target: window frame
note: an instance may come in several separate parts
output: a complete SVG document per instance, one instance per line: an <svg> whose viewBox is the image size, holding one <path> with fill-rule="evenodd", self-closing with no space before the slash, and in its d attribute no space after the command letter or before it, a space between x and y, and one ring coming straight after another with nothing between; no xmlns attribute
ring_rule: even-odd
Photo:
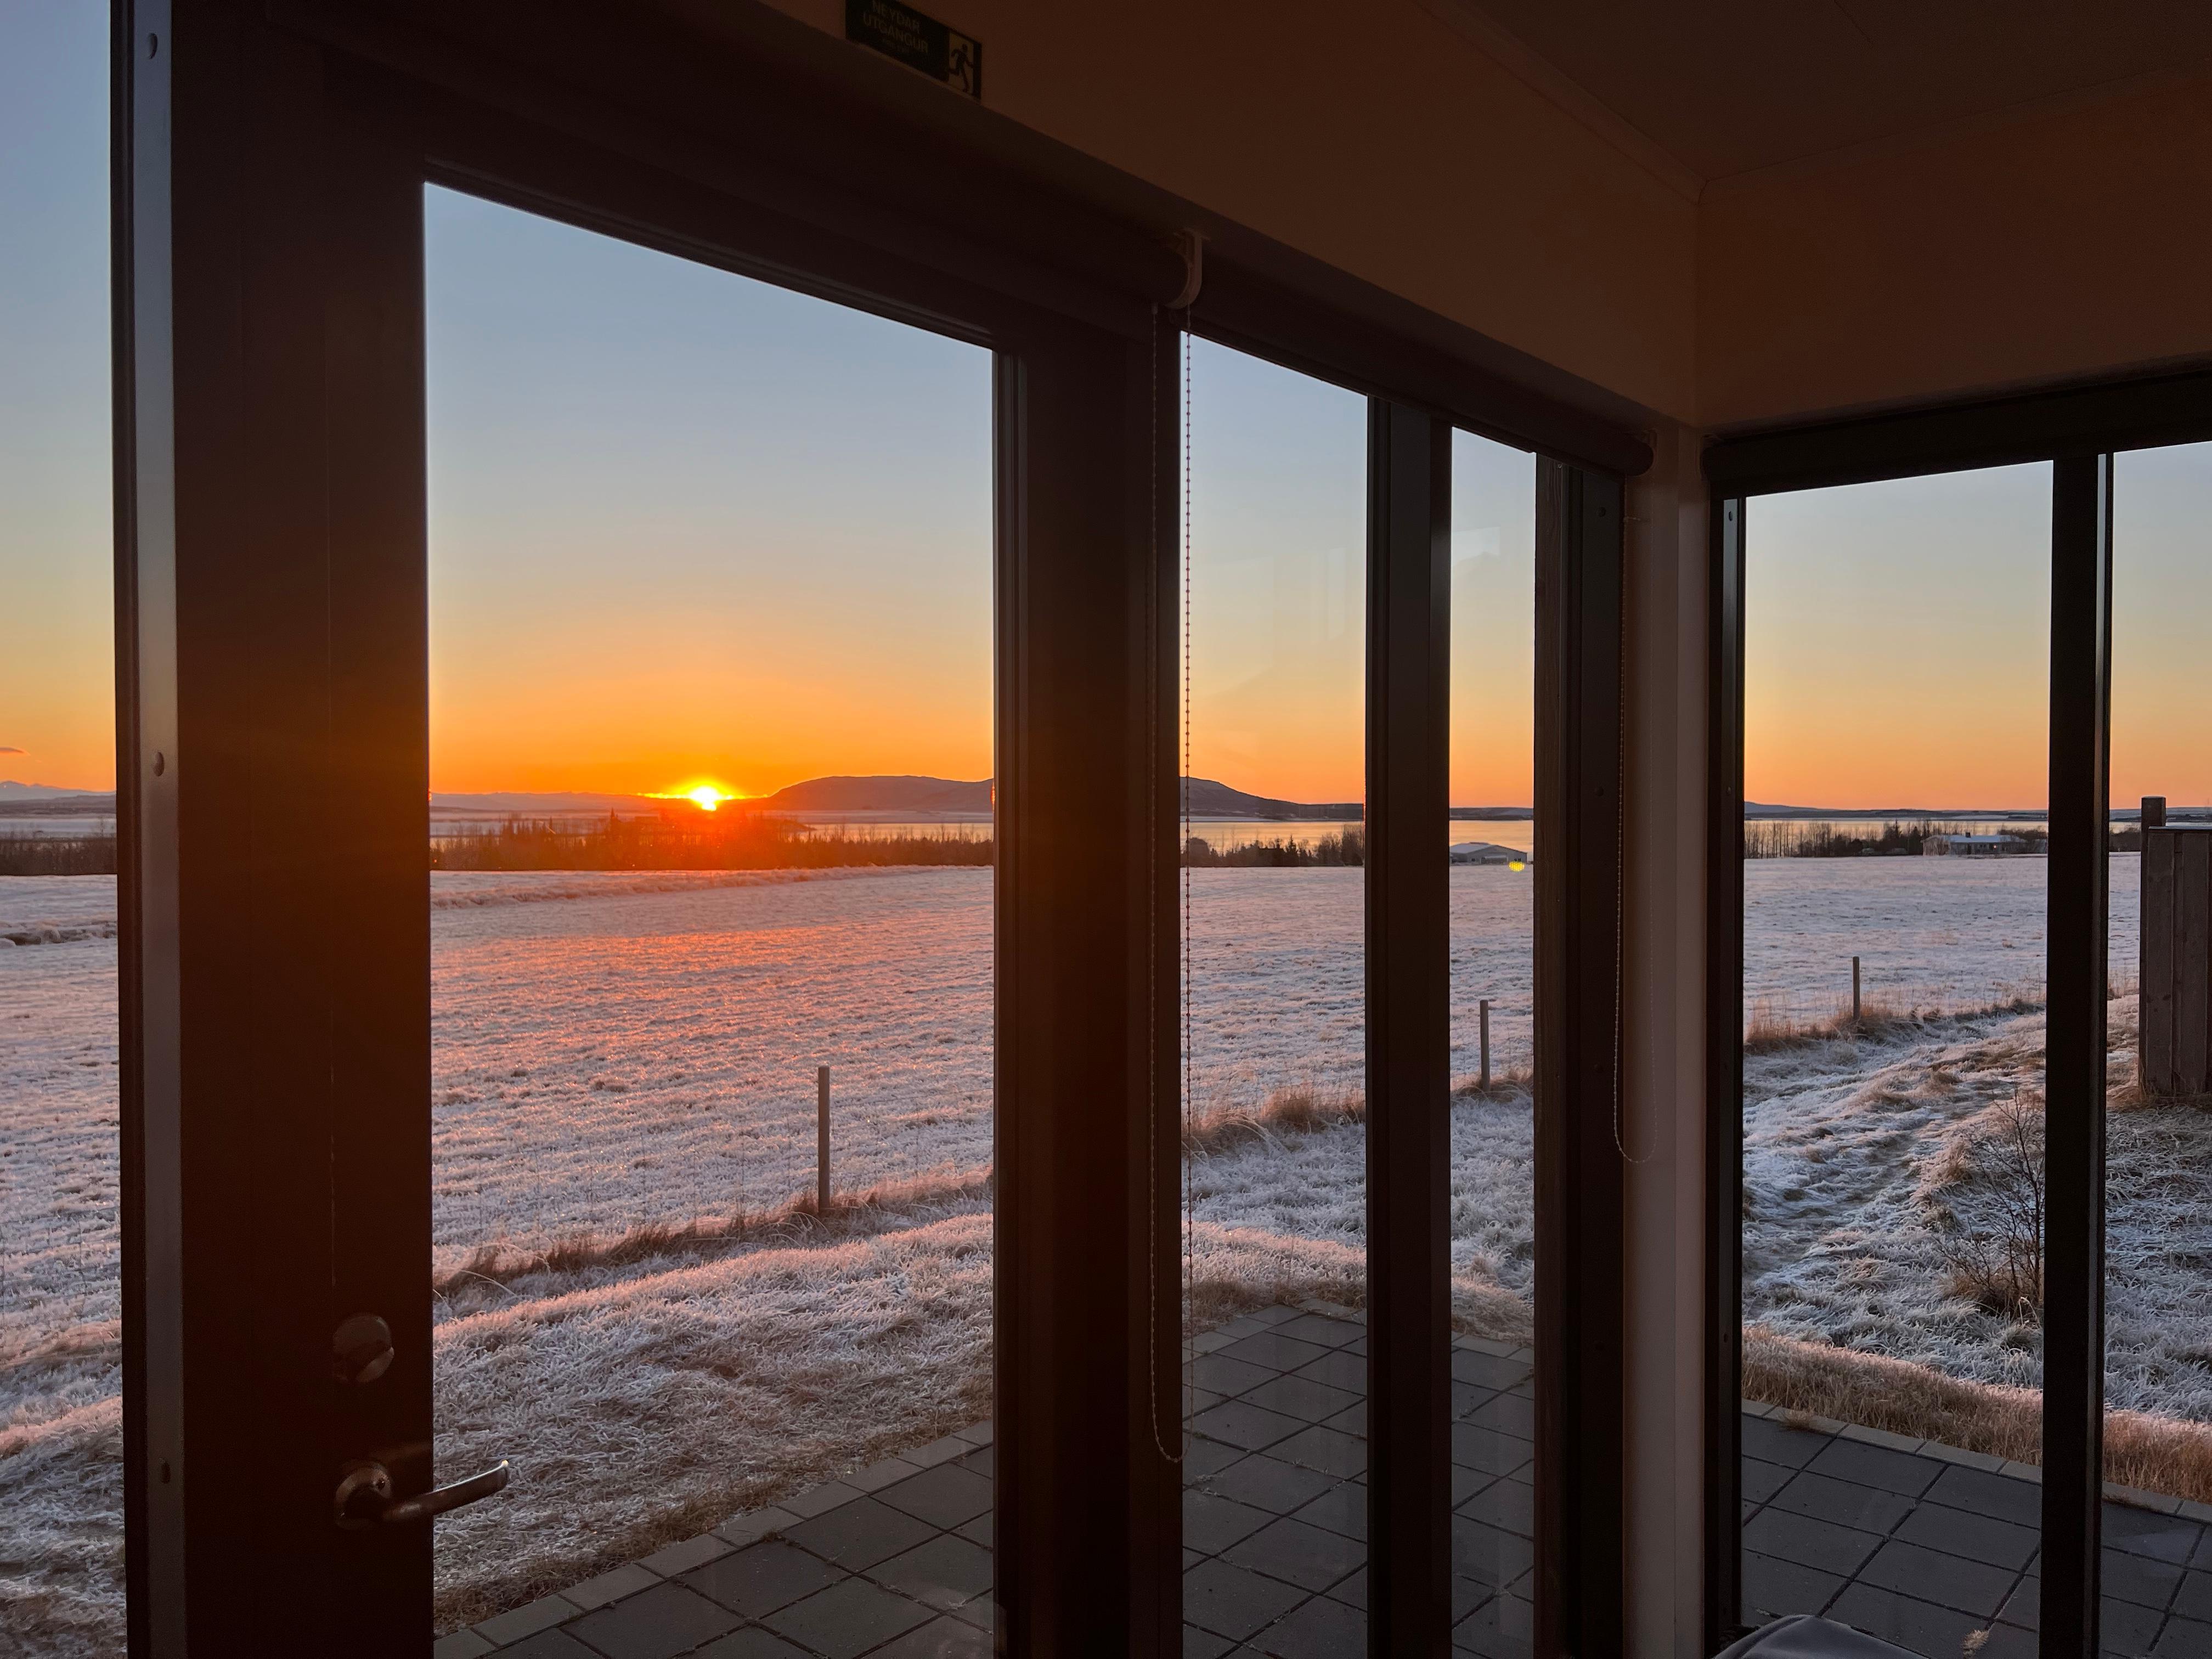
<svg viewBox="0 0 2212 1659"><path fill-rule="evenodd" d="M1705 1272L1705 1636L1709 1653L1741 1635L1741 1504L1744 709L1746 546L1750 501L1758 495L2031 462L2052 464L2051 632L2050 639L2047 1119L2041 1652L2048 1659L2094 1659L2098 1649L2102 1498L2105 1073L2113 453L2212 440L2212 371L2106 380L2003 398L1928 404L1858 419L1784 426L1718 440L1704 456L1709 494L1706 799Z"/></svg>

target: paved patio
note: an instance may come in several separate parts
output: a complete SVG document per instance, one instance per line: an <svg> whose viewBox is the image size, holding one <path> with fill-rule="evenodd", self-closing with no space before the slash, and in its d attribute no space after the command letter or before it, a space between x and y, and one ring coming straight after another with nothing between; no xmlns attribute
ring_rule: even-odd
<svg viewBox="0 0 2212 1659"><path fill-rule="evenodd" d="M991 1428L983 1423L827 1484L439 1641L436 1659L954 1659L991 1653ZM1191 1406L1184 1502L1188 1659L1329 1659L1364 1650L1365 1332L1360 1314L1328 1303L1263 1309L1199 1336L1187 1379ZM1461 1338L1453 1349L1456 1646L1495 1659L1520 1659L1528 1650L1533 1520L1531 1360L1527 1351Z"/></svg>
<svg viewBox="0 0 2212 1659"><path fill-rule="evenodd" d="M2033 1659L2039 1594L2039 1475L2034 1468L1935 1443L1753 1406L1744 1420L1744 1599L1750 1624L1784 1613L1820 1613L1934 1659ZM2212 1659L2212 1508L2110 1486L2104 1512L2102 1650L2123 1659Z"/></svg>

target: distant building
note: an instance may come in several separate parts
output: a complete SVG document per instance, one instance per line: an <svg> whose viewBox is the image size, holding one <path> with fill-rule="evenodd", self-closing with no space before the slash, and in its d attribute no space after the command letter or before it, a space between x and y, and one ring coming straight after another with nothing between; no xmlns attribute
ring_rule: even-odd
<svg viewBox="0 0 2212 1659"><path fill-rule="evenodd" d="M1927 836L1923 845L1923 855L1938 855L1990 857L2025 854L2029 843L2022 837L2000 833L1982 835L1966 834L1941 834Z"/></svg>
<svg viewBox="0 0 2212 1659"><path fill-rule="evenodd" d="M1455 866L1505 866L1516 864L1526 865L1534 862L1532 854L1523 850L1487 842L1470 842L1451 845L1449 848L1449 862Z"/></svg>

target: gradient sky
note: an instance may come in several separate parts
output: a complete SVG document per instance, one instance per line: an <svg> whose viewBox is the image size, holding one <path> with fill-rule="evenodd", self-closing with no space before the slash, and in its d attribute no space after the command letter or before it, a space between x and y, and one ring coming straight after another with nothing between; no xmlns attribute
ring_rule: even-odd
<svg viewBox="0 0 2212 1659"><path fill-rule="evenodd" d="M441 191L428 193L434 786L442 789L662 789L707 776L749 793L835 771L913 771L975 778L991 771L989 360L978 349ZM2045 791L2048 468L2024 467L1756 499L1748 510L1747 791L1757 800L1843 805L2041 806ZM99 790L113 785L107 387L106 8L84 0L17 0L0 9L0 777ZM1201 343L1192 349L1192 767L1247 789L1311 800L1361 794L1364 406L1353 394ZM2122 456L2118 469L2113 799L2212 802L2212 734L2201 711L2212 609L2212 445ZM1534 461L1464 434L1455 447L1452 800L1523 804L1529 799Z"/></svg>

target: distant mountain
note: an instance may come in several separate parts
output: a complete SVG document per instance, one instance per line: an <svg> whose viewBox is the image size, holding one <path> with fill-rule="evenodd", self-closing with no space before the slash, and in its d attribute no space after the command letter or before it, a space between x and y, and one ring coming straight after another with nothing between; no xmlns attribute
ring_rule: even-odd
<svg viewBox="0 0 2212 1659"><path fill-rule="evenodd" d="M1918 819L2040 819L2046 815L2042 809L2016 808L1933 808L1916 806L1897 806L1874 808L1841 808L1763 804L1747 800L1743 810L1748 818L1794 818L1845 820Z"/></svg>
<svg viewBox="0 0 2212 1659"><path fill-rule="evenodd" d="M956 813L988 813L992 809L992 781L962 781L910 775L823 777L792 785L770 795L744 803L750 809L781 811Z"/></svg>
<svg viewBox="0 0 2212 1659"><path fill-rule="evenodd" d="M1188 810L1194 818L1225 817L1249 817L1273 820L1358 820L1364 815L1361 802L1312 804L1257 796L1208 779L1188 778L1186 781Z"/></svg>
<svg viewBox="0 0 2212 1659"><path fill-rule="evenodd" d="M0 802L76 797L89 799L96 798L97 793L74 787L49 786L10 781L0 781Z"/></svg>

